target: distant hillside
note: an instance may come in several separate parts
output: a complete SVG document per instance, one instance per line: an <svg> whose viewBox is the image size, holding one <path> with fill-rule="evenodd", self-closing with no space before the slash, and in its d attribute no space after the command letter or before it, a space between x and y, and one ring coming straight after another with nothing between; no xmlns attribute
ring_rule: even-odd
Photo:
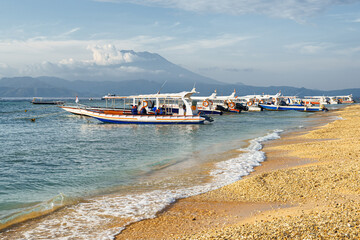
<svg viewBox="0 0 360 240"><path fill-rule="evenodd" d="M125 95L145 93L157 93L164 83L148 80L131 80L118 82L108 81L101 82L95 81L85 81L81 80L75 81L70 81L59 78L51 77L40 77L36 78L26 77L17 77L13 78L4 78L0 79L0 97L72 97L76 96L85 97L100 97L109 93L121 95ZM360 88L329 91L316 90L283 86L258 87L245 85L241 83L234 84L216 83L207 83L201 82L196 84L196 90L203 96L210 95L216 89L219 95L230 95L236 88L237 95L262 94L260 93L271 94L276 94L280 90L285 95L296 95L300 97L310 95L342 95L353 94L354 97L360 97ZM160 92L177 92L187 90L192 90L194 83L190 82L172 81L165 84Z"/></svg>

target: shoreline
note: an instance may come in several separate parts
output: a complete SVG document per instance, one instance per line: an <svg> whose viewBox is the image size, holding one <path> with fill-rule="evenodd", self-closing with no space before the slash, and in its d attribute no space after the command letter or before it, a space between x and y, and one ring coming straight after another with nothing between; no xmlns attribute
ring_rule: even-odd
<svg viewBox="0 0 360 240"><path fill-rule="evenodd" d="M317 124L313 127L297 130L283 136L279 139L264 143L263 150L266 154L266 160L249 175L244 177L239 181L216 190L199 195L179 200L158 214L156 218L145 220L131 224L116 237L116 239L175 239L188 238L195 239L222 238L259 237L258 232L264 237L290 237L299 236L306 237L307 231L292 231L282 225L291 226L292 222L309 220L317 216L318 220L324 219L328 225L332 223L328 218L327 211L342 215L337 211L339 204L338 195L330 198L331 194L326 194L327 186L315 181L315 185L307 186L306 182L301 181L306 176L311 180L312 174L317 173L322 173L323 169L328 163L333 164L333 160L326 161L326 157L317 155L313 148L320 149L335 137L341 136L335 130L342 132L343 128L338 126L340 120L333 119L324 126ZM360 109L356 104L336 111L336 115L357 118L357 114L349 114ZM287 235L278 235L282 232L274 231L282 228L292 232ZM314 194L314 190L320 189L324 188L322 192L325 197ZM272 233L268 233L260 228L275 229ZM298 174L293 177L293 172L301 173L306 175ZM346 136L342 136L341 141L346 141ZM350 209L354 205L347 202ZM309 176L309 168L313 170ZM306 196L307 191L312 193ZM298 145L302 148L299 152ZM336 231L335 236L341 231ZM326 132L330 128L332 132ZM303 189L295 185L301 185ZM313 212L314 207L318 210ZM283 218L287 219L284 224ZM296 182L293 178L298 178Z"/></svg>

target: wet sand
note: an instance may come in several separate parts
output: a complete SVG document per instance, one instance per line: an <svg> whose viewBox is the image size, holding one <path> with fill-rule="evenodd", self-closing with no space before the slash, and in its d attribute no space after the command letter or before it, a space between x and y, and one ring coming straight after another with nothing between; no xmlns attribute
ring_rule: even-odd
<svg viewBox="0 0 360 240"><path fill-rule="evenodd" d="M299 132L283 136L280 140L276 140L265 145L264 149L267 159L255 172L241 180L217 190L196 196L180 200L160 213L156 218L146 220L129 225L116 239L266 239L272 238L305 239L336 239L340 238L353 239L359 239L360 233L360 105L353 105L336 112L341 119L337 120L309 132Z"/></svg>

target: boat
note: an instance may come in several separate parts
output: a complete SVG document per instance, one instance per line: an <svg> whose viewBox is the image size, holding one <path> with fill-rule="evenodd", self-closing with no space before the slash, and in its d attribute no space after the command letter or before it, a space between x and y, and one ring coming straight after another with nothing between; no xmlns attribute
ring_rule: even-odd
<svg viewBox="0 0 360 240"><path fill-rule="evenodd" d="M336 96L336 97L340 103L355 103L354 99L353 98L352 94L348 95L342 96Z"/></svg>
<svg viewBox="0 0 360 240"><path fill-rule="evenodd" d="M223 111L216 109L216 105L215 106L214 103L215 100L215 105L216 103L215 99L217 98L217 94L215 89L215 92L209 96L205 97L200 96L196 96L192 97L192 100L198 101L196 102L198 111L207 114L218 115L222 115L223 113Z"/></svg>
<svg viewBox="0 0 360 240"><path fill-rule="evenodd" d="M102 113L107 114L124 114L131 113L131 108L127 109L116 107L115 103L116 102L112 100L110 104L106 98L106 103L105 107L88 106L79 103L79 99L77 95L74 102L77 104L64 104L60 106L59 107L66 111L76 115L86 116L89 112L90 111ZM110 94L106 96L117 96L114 94Z"/></svg>
<svg viewBox="0 0 360 240"><path fill-rule="evenodd" d="M265 95L264 93L260 95L253 95L239 96L235 101L241 103L247 107L247 111L252 112L262 111L264 109L260 107L260 104L268 103L272 103L276 101L274 100L278 98L281 96L281 90L280 92L274 95Z"/></svg>
<svg viewBox="0 0 360 240"><path fill-rule="evenodd" d="M131 96L105 96L105 99L113 101L118 100L123 101L123 110L119 109L115 112L111 112L106 110L92 109L88 108L75 110L79 114L97 119L98 120L106 123L129 124L203 124L205 121L212 122L213 119L197 111L196 106L192 106L190 96L195 93L195 88L191 92L186 91L178 93L137 95ZM172 108L176 106L178 113L173 113ZM127 106L131 106L131 110L128 109ZM69 109L62 109L69 111Z"/></svg>
<svg viewBox="0 0 360 240"><path fill-rule="evenodd" d="M101 100L105 100L106 98L107 97L112 96L116 96L116 94L114 94L108 93L108 94L102 97L101 96Z"/></svg>
<svg viewBox="0 0 360 240"><path fill-rule="evenodd" d="M305 96L302 100L304 104L310 104L314 105L329 104L330 102L330 98L325 96Z"/></svg>
<svg viewBox="0 0 360 240"><path fill-rule="evenodd" d="M235 96L236 92L234 89L234 91L231 95L227 96L217 96L217 91L215 90L210 96L204 97L200 96L196 96L192 97L192 99L197 101L197 107L198 111L199 111L206 114L217 114L221 115L224 113L241 113L241 111L246 110L248 109L240 103L236 103L235 101L237 97Z"/></svg>
<svg viewBox="0 0 360 240"><path fill-rule="evenodd" d="M107 114L118 114L131 113L131 109L121 109L117 108L101 107L96 107L88 106L80 104L76 104L78 105L66 105L58 106L64 110L76 115L86 116L89 112L90 111L102 113Z"/></svg>
<svg viewBox="0 0 360 240"><path fill-rule="evenodd" d="M340 100L336 98L338 97L335 96L329 96L329 104L333 105L340 104L341 104Z"/></svg>
<svg viewBox="0 0 360 240"><path fill-rule="evenodd" d="M318 106L308 105L297 105L299 104L293 105L289 105L283 104L285 105L279 104L260 104L261 107L266 110L273 111L284 111L291 110L307 112L312 112L327 111L328 109L323 105Z"/></svg>
<svg viewBox="0 0 360 240"><path fill-rule="evenodd" d="M47 100L43 100L43 98L40 98L34 97L32 101L30 102L33 104L39 104L54 105L59 105L64 104L64 101L57 101Z"/></svg>

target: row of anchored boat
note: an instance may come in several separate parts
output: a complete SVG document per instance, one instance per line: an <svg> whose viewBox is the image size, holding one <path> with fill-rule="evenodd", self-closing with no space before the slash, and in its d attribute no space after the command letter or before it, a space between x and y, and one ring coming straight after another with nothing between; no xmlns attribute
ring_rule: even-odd
<svg viewBox="0 0 360 240"><path fill-rule="evenodd" d="M304 100L296 97L290 97L282 96L280 92L275 95L249 95L241 97L235 96L235 90L230 96L217 96L216 90L212 95L205 97L197 96L193 96L196 92L195 87L193 90L166 94L162 93L141 95L125 96L118 96L110 94L102 98L106 100L106 107L92 107L80 104L77 97L75 105L64 105L58 106L71 113L91 117L107 123L144 124L201 124L205 122L212 122L214 119L207 115L216 114L221 115L225 113L239 113L243 111L255 111L270 110L281 111L290 110L315 112L328 110L324 105L330 102L324 102L322 96L321 99L314 98L309 102L304 102L309 99ZM352 98L352 95L346 97Z"/></svg>

